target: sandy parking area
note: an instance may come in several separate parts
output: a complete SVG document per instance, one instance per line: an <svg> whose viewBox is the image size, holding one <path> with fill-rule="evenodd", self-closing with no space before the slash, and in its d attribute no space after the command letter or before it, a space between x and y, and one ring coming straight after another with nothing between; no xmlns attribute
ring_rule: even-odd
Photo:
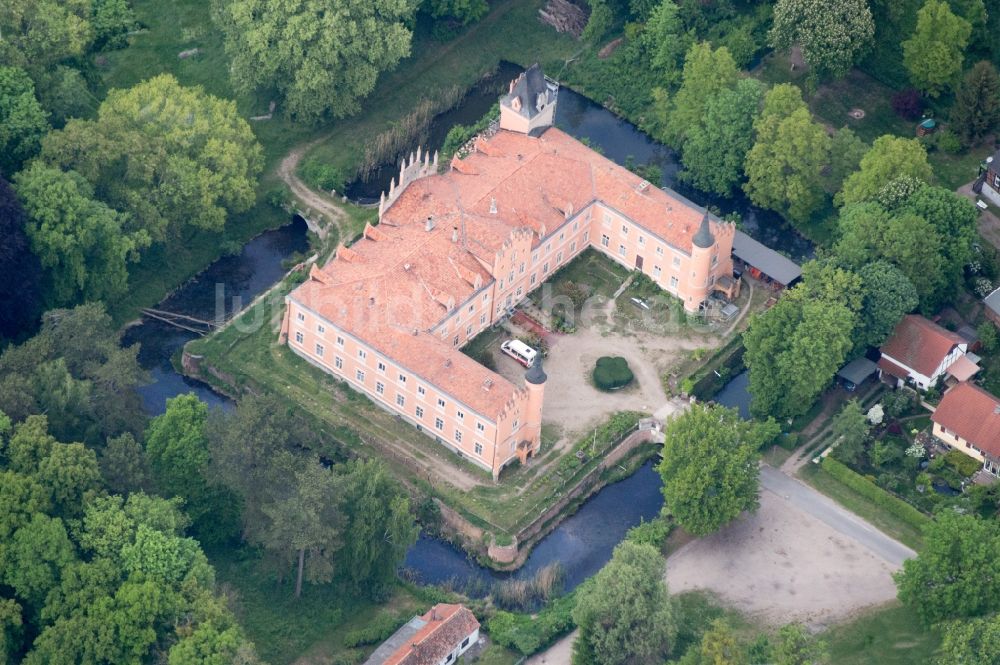
<svg viewBox="0 0 1000 665"><path fill-rule="evenodd" d="M712 535L689 543L668 558L666 578L671 594L700 588L711 591L728 605L776 626L796 620L817 629L842 620L863 608L884 603L897 597L891 573L898 568L783 498L764 490L759 512L745 517Z"/></svg>

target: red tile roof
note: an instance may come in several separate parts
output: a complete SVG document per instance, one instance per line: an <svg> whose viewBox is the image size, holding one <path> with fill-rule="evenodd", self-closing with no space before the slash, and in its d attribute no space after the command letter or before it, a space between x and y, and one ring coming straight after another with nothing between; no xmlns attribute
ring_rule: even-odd
<svg viewBox="0 0 1000 665"><path fill-rule="evenodd" d="M436 665L460 645L462 641L478 629L480 625L471 611L462 605L450 604L438 604L421 617L427 623L402 646L384 661L384 665Z"/></svg>
<svg viewBox="0 0 1000 665"><path fill-rule="evenodd" d="M880 349L883 354L890 356L898 363L912 369L925 376L931 376L955 345L966 343L959 335L943 328L921 316L915 315L907 315L897 325L892 335Z"/></svg>
<svg viewBox="0 0 1000 665"><path fill-rule="evenodd" d="M531 246L538 246L572 215L598 200L620 212L681 251L688 252L705 211L679 196L650 184L552 126L537 138L506 130L476 142L476 150L465 159L454 158L451 170L413 180L383 212L378 226L366 229L365 236L349 248L340 248L335 259L316 271L289 296L333 324L491 418L496 418L521 388L475 362L430 331L483 288L492 284L496 255L515 234L531 234Z"/></svg>
<svg viewBox="0 0 1000 665"><path fill-rule="evenodd" d="M908 379L909 373L907 369L894 362L887 357L883 356L879 360L877 364L882 371L902 380Z"/></svg>
<svg viewBox="0 0 1000 665"><path fill-rule="evenodd" d="M933 421L981 449L1000 458L1000 399L970 383L962 382L946 392L932 416Z"/></svg>

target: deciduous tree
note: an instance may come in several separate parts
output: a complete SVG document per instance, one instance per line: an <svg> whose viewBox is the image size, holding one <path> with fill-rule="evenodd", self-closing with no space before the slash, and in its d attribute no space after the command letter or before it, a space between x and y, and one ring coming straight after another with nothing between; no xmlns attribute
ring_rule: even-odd
<svg viewBox="0 0 1000 665"><path fill-rule="evenodd" d="M587 585L581 587L573 613L574 620L581 630L574 644L573 662L577 664L596 663L603 665L622 665L626 663L661 663L665 654L669 652L677 630L674 612L664 581L664 559L653 546L624 541L616 547L611 560Z"/></svg>
<svg viewBox="0 0 1000 665"><path fill-rule="evenodd" d="M28 216L26 230L34 252L47 270L50 284L49 302L53 305L66 305L82 300L97 300L119 296L126 290L128 277L127 264L138 259L138 252L148 244L149 237L145 233L127 234L125 216L94 199L93 188L83 177L73 171L65 172L37 162L18 175L15 182Z"/></svg>
<svg viewBox="0 0 1000 665"><path fill-rule="evenodd" d="M945 0L928 0L919 11L916 29L912 37L902 43L905 66L914 85L932 97L936 97L943 91L955 83L962 70L965 49L971 32L971 26L968 21L954 14Z"/></svg>
<svg viewBox="0 0 1000 665"><path fill-rule="evenodd" d="M937 661L938 665L1000 665L1000 616L992 614L988 616L947 622L943 628L943 638L939 657Z"/></svg>
<svg viewBox="0 0 1000 665"><path fill-rule="evenodd" d="M8 347L0 357L0 403L14 421L24 420L33 414L48 413L50 429L62 440L78 440L98 447L106 438L126 432L140 433L145 423L137 388L147 380L147 374L137 362L138 345L126 346L122 344L122 332L105 312L102 304L79 306L71 310L53 310L44 314L40 332L21 345ZM64 393L81 392L82 401L52 397L57 388ZM74 413L56 413L64 408L72 408ZM63 422L62 430L51 426L57 421Z"/></svg>
<svg viewBox="0 0 1000 665"><path fill-rule="evenodd" d="M772 651L774 665L819 665L826 662L828 656L825 642L812 636L802 624L794 623L785 625L779 630L776 643Z"/></svg>
<svg viewBox="0 0 1000 665"><path fill-rule="evenodd" d="M341 117L358 111L360 100L372 91L380 73L390 69L410 53L411 31L408 26L416 5L409 0L307 0L290 4L281 0L214 0L212 17L224 35L226 51L231 60L230 75L235 88L247 92L264 89L276 89L283 97L289 115L310 123L326 116Z"/></svg>
<svg viewBox="0 0 1000 665"><path fill-rule="evenodd" d="M20 169L23 163L39 151L42 136L50 129L45 112L36 98L34 84L26 72L19 67L0 66L0 174L11 175Z"/></svg>
<svg viewBox="0 0 1000 665"><path fill-rule="evenodd" d="M910 177L925 182L931 181L932 173L924 146L917 140L885 135L876 139L871 148L860 161L860 169L849 176L845 181L842 189L835 199L838 205L845 205L872 199L887 184L901 177Z"/></svg>
<svg viewBox="0 0 1000 665"><path fill-rule="evenodd" d="M743 187L754 203L777 211L799 227L806 226L815 212L822 206L825 196L822 180L822 170L829 160L830 139L823 127L813 121L811 115L804 105L785 117L769 115L767 102L759 122L757 141L747 155L746 164L747 184Z"/></svg>
<svg viewBox="0 0 1000 665"><path fill-rule="evenodd" d="M973 617L1000 610L1000 577L993 573L995 553L1000 545L1000 530L995 522L985 520L970 514L959 514L951 510L944 510L924 527L924 546L916 557L904 561L902 570L894 574L900 600L912 608L925 623L930 624L943 620Z"/></svg>
<svg viewBox="0 0 1000 665"><path fill-rule="evenodd" d="M797 44L801 45L805 60L818 76L841 77L870 50L873 41L875 26L867 0L847 0L839 2L826 2L822 0L778 0L774 10L774 23L769 36L770 44L776 49L787 50Z"/></svg>
<svg viewBox="0 0 1000 665"><path fill-rule="evenodd" d="M832 445L835 446L832 453L835 458L847 464L854 464L858 462L863 452L863 446L869 436L869 425L866 415L857 400L850 400L831 421L830 430L833 436Z"/></svg>
<svg viewBox="0 0 1000 665"><path fill-rule="evenodd" d="M898 268L884 260L876 260L862 265L857 272L862 281L863 301L859 314L860 320L855 335L855 349L861 353L869 347L878 347L886 341L901 318L916 308L919 303L919 295L913 283Z"/></svg>
<svg viewBox="0 0 1000 665"><path fill-rule="evenodd" d="M136 26L136 19L128 0L92 0L92 14L91 23L93 27L95 44L98 47L111 49L127 47L127 33Z"/></svg>
<svg viewBox="0 0 1000 665"><path fill-rule="evenodd" d="M843 127L832 136L830 146L829 170L827 175L828 191L833 192L839 191L845 179L859 168L860 162L870 147L848 127Z"/></svg>
<svg viewBox="0 0 1000 665"><path fill-rule="evenodd" d="M348 462L339 471L342 475L343 510L347 520L345 528L345 545L341 554L344 570L348 578L359 589L377 597L395 580L396 572L410 546L416 541L418 530L414 523L408 498L390 477L383 464L373 460Z"/></svg>
<svg viewBox="0 0 1000 665"><path fill-rule="evenodd" d="M43 69L61 60L82 55L92 40L92 28L90 22L91 0L6 0L0 7L0 34L4 35L0 42L0 63Z"/></svg>
<svg viewBox="0 0 1000 665"><path fill-rule="evenodd" d="M238 519L234 496L220 484L212 482L209 477L209 442L206 430L208 406L192 393L168 399L165 412L152 420L146 432L145 443L147 456L154 481L165 497L183 497L187 514L191 518L194 531L203 542L217 544L232 538L238 531Z"/></svg>
<svg viewBox="0 0 1000 665"><path fill-rule="evenodd" d="M683 44L683 27L680 20L676 3L671 0L663 0L652 9L641 36L646 52L650 54L650 65L669 82L675 82L679 71L683 54L681 44Z"/></svg>
<svg viewBox="0 0 1000 665"><path fill-rule="evenodd" d="M662 477L666 511L687 531L695 535L705 535L717 530L747 510L754 511L758 505L759 473L756 461L758 449L778 434L778 426L772 421L761 423L742 420L735 410L714 406L694 405L690 410L671 420L666 426L663 457L658 469Z"/></svg>
<svg viewBox="0 0 1000 665"><path fill-rule="evenodd" d="M486 0L425 0L422 8L435 19L452 19L464 25L481 20L489 11L489 6Z"/></svg>
<svg viewBox="0 0 1000 665"><path fill-rule="evenodd" d="M144 233L155 242L177 237L182 229L191 227L221 232L228 212L246 211L254 202L256 182L262 166L262 152L248 124L239 114L234 103L207 94L199 87L183 87L171 75L160 75L126 90L112 90L100 106L96 120L71 120L63 130L50 133L43 142L42 158L50 164L82 174L101 194L103 202L130 215L128 229Z"/></svg>
<svg viewBox="0 0 1000 665"><path fill-rule="evenodd" d="M728 196L742 179L744 160L753 143L753 124L762 96L762 86L754 78L741 79L734 87L719 91L707 104L702 118L689 132L684 144L682 161L685 169L682 173L682 177L700 189Z"/></svg>
<svg viewBox="0 0 1000 665"><path fill-rule="evenodd" d="M668 144L681 147L691 128L697 126L703 116L708 101L716 94L734 85L738 78L738 71L732 57L724 46L714 50L708 42L700 42L692 45L685 55L681 86L671 101L669 114L666 118L665 133Z"/></svg>
<svg viewBox="0 0 1000 665"><path fill-rule="evenodd" d="M842 365L853 343L852 336L857 320L856 312L860 301L860 281L856 275L827 267L828 275L813 284L806 272L803 282L786 293L774 307L754 317L744 335L745 361L749 371L749 391L752 397L751 410L757 416L795 417L808 410ZM827 288L823 283L834 279L844 287ZM845 292L846 298L836 295L837 291Z"/></svg>

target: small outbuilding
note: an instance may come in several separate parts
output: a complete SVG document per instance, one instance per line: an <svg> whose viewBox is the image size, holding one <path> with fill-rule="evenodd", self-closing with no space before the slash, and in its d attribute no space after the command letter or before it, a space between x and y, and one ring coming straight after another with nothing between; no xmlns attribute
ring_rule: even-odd
<svg viewBox="0 0 1000 665"><path fill-rule="evenodd" d="M747 273L754 278L783 289L791 286L801 278L802 272L800 266L790 259L757 241L741 231L736 231L733 242L732 254L734 258L734 267Z"/></svg>
<svg viewBox="0 0 1000 665"><path fill-rule="evenodd" d="M478 641L480 624L470 610L463 605L442 603L436 605L423 615L414 617L380 645L363 665L450 665Z"/></svg>
<svg viewBox="0 0 1000 665"><path fill-rule="evenodd" d="M877 367L876 363L864 357L860 357L852 361L838 371L837 376L846 390L852 392L866 381L877 372Z"/></svg>

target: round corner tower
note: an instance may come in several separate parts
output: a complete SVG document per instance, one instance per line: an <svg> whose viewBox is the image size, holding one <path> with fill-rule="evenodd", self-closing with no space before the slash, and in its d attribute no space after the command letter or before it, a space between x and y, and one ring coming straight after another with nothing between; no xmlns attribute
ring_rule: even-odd
<svg viewBox="0 0 1000 665"><path fill-rule="evenodd" d="M716 241L711 229L711 223L709 214L706 210L698 230L692 239L690 284L684 304L685 310L689 312L697 312L710 293L710 278L712 271L712 258L716 245Z"/></svg>
<svg viewBox="0 0 1000 665"><path fill-rule="evenodd" d="M526 420L527 429L525 438L530 442L529 452L533 455L538 453L541 440L542 413L544 400L544 393L547 376L544 372L541 353L539 353L534 362L525 375L525 387L528 393Z"/></svg>

